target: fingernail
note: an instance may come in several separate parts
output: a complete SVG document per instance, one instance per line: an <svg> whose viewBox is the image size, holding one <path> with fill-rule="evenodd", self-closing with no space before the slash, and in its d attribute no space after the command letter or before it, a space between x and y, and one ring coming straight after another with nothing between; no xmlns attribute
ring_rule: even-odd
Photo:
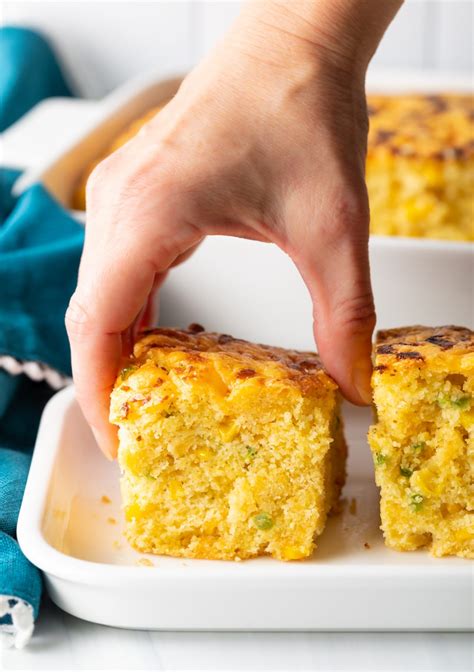
<svg viewBox="0 0 474 672"><path fill-rule="evenodd" d="M370 360L360 360L354 367L352 377L353 384L363 402L368 405L372 403L372 393L371 384L372 366Z"/></svg>
<svg viewBox="0 0 474 672"><path fill-rule="evenodd" d="M110 441L109 437L105 436L95 428L91 427L96 442L98 446L106 458L110 461L114 461L114 457L110 445Z"/></svg>

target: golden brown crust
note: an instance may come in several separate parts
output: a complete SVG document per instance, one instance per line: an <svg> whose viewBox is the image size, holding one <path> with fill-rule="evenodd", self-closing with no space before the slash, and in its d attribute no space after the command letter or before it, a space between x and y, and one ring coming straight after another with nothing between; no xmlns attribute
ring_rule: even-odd
<svg viewBox="0 0 474 672"><path fill-rule="evenodd" d="M474 156L474 135L473 130L474 108L472 94L415 95L374 95L368 97L368 108L370 123L368 142L368 156L381 150L400 155L422 158L432 158L441 161L458 160Z"/></svg>
<svg viewBox="0 0 474 672"><path fill-rule="evenodd" d="M443 350L454 349L466 352L474 352L474 332L465 327L450 325L435 327L428 327L420 325L415 326L385 330L380 330L377 334L377 343L381 348L385 345L391 345L395 352L398 347L409 345L425 346L431 349L435 348Z"/></svg>
<svg viewBox="0 0 474 672"><path fill-rule="evenodd" d="M474 332L467 328L451 325L436 327L429 327L418 325L410 327L382 330L377 333L375 352L376 360L375 371L383 371L389 361L412 361L418 364L438 357L444 354L450 357L463 356L474 352Z"/></svg>
<svg viewBox="0 0 474 672"><path fill-rule="evenodd" d="M224 334L205 331L200 325L193 324L185 330L166 328L160 328L144 331L135 346L132 364L141 364L148 359L153 359L153 350L175 350L188 354L187 359L196 361L207 356L224 356L231 360L237 381L259 376L265 377L267 364L274 363L279 367L282 376L295 383L305 390L315 387L324 387L328 389L336 389L336 384L324 370L319 356L313 352L304 352L265 345L256 344Z"/></svg>

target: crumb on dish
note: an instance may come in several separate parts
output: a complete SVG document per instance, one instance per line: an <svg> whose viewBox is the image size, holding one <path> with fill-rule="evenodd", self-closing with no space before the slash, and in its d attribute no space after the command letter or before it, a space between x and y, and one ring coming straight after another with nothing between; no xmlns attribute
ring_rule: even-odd
<svg viewBox="0 0 474 672"><path fill-rule="evenodd" d="M150 559L146 558L141 558L137 560L137 564L141 566L148 567L153 567L155 566L153 562Z"/></svg>

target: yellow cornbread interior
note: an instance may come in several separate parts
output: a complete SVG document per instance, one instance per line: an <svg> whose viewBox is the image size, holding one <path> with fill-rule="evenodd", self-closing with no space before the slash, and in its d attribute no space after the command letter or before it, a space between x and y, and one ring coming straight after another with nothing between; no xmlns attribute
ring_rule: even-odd
<svg viewBox="0 0 474 672"><path fill-rule="evenodd" d="M236 559L268 554L283 560L294 560L310 556L315 546L315 537L322 532L328 512L337 499L344 479L345 447L338 410L335 384L320 370L316 371L311 385L306 374L301 380L279 360L266 358L264 351L259 358L232 351L232 344L226 343L226 350L214 349L215 341L204 345L206 336L200 335L201 346L190 334L186 343L175 341L170 330L165 337L157 330L139 341L130 368L123 371L112 394L110 420L119 426L119 461L122 472L121 485L127 538L136 549L145 552L195 558Z"/></svg>
<svg viewBox="0 0 474 672"><path fill-rule="evenodd" d="M377 421L370 429L369 440L374 460L376 481L381 490L381 513L382 527L387 545L397 550L406 551L427 546L434 556L453 555L474 558L474 352L471 332L464 330L465 342L449 346L449 340L456 343L459 333L428 330L415 332L415 338L410 338L407 333L396 334L395 339L377 347L373 384Z"/></svg>
<svg viewBox="0 0 474 672"><path fill-rule="evenodd" d="M421 237L465 241L474 240L474 207L472 189L474 178L474 108L472 96L468 95L400 95L396 96L373 96L368 99L370 118L366 175L371 211L371 232L377 234Z"/></svg>

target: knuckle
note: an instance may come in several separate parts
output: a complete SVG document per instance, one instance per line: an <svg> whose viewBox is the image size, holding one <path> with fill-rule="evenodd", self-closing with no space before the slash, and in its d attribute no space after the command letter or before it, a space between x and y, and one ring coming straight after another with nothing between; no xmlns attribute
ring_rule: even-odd
<svg viewBox="0 0 474 672"><path fill-rule="evenodd" d="M88 178L86 186L87 191L91 193L97 188L102 185L105 180L108 173L108 168L109 156L107 158L99 162L93 169Z"/></svg>
<svg viewBox="0 0 474 672"><path fill-rule="evenodd" d="M70 339L76 341L81 340L91 334L93 327L93 319L91 314L85 306L85 302L81 301L75 293L71 298L65 315L65 323L67 332Z"/></svg>
<svg viewBox="0 0 474 672"><path fill-rule="evenodd" d="M121 177L124 172L124 168L127 164L123 162L117 151L106 157L96 164L89 176L86 185L86 201L88 206L100 204L102 200L109 201L111 197L117 192L117 182L121 182Z"/></svg>
<svg viewBox="0 0 474 672"><path fill-rule="evenodd" d="M358 195L345 194L332 200L329 211L322 219L318 234L319 241L330 249L334 251L338 249L342 241L352 246L367 245L369 233L369 212L367 203L364 194Z"/></svg>
<svg viewBox="0 0 474 672"><path fill-rule="evenodd" d="M336 321L343 329L353 333L365 333L374 329L376 320L375 308L372 294L369 290L363 291L363 290L337 301L334 308L334 317Z"/></svg>
<svg viewBox="0 0 474 672"><path fill-rule="evenodd" d="M358 238L362 235L368 235L369 212L366 192L365 188L357 189L350 188L342 190L334 195L329 201L329 210L324 223L322 234L328 239L333 240Z"/></svg>
<svg viewBox="0 0 474 672"><path fill-rule="evenodd" d="M166 182L160 179L160 174L156 167L155 157L149 157L147 153L142 151L138 153L131 152L130 148L123 147L97 164L89 177L86 186L86 200L89 207L96 208L103 204L110 208L122 207L128 201L135 203L142 204L144 199L152 195L150 191L156 192L159 185L162 190L166 190Z"/></svg>
<svg viewBox="0 0 474 672"><path fill-rule="evenodd" d="M366 197L364 192L347 190L344 194L339 195L334 201L333 217L349 232L355 225L358 225L362 222L368 221L368 209Z"/></svg>

